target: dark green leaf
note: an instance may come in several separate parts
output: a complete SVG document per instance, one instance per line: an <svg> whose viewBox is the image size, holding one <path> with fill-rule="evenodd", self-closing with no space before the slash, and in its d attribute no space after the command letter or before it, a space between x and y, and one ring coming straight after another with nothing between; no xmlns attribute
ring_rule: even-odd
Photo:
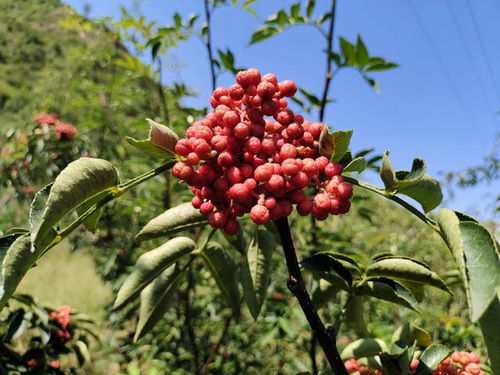
<svg viewBox="0 0 500 375"><path fill-rule="evenodd" d="M334 284L338 283L339 276L348 289L352 284L353 277L349 269L344 266L340 261L336 259L328 253L318 253L301 261L301 266L305 269L326 280Z"/></svg>
<svg viewBox="0 0 500 375"><path fill-rule="evenodd" d="M176 237L157 248L146 253L140 256L132 272L125 280L118 293L114 304L113 309L119 309L123 307L129 302L139 296L140 292L154 279L162 272L184 255L188 254L195 249L196 245L192 239L185 237Z"/></svg>
<svg viewBox="0 0 500 375"><path fill-rule="evenodd" d="M357 65L361 68L363 67L368 63L369 59L369 55L366 46L360 36L358 34L356 44L356 61Z"/></svg>
<svg viewBox="0 0 500 375"><path fill-rule="evenodd" d="M264 25L257 29L256 30L253 34L251 38L250 45L255 43L260 42L273 36L279 33L280 29L268 25Z"/></svg>
<svg viewBox="0 0 500 375"><path fill-rule="evenodd" d="M308 0L306 4L306 14L309 19L312 15L314 10L315 4L315 0Z"/></svg>
<svg viewBox="0 0 500 375"><path fill-rule="evenodd" d="M356 61L356 59L355 46L350 42L343 37L340 37L339 40L342 54L347 65L354 66Z"/></svg>
<svg viewBox="0 0 500 375"><path fill-rule="evenodd" d="M77 207L76 211L79 216L83 215L86 211L106 197L110 192L106 190L97 194L93 197L84 202ZM82 222L88 230L93 233L97 230L100 219L104 211L105 207L101 207L95 211L88 217Z"/></svg>
<svg viewBox="0 0 500 375"><path fill-rule="evenodd" d="M368 72L375 72L380 71L393 69L399 67L399 65L394 63L388 62L384 61L386 60L380 59L384 62L372 63L367 67L365 71Z"/></svg>
<svg viewBox="0 0 500 375"><path fill-rule="evenodd" d="M431 375L437 368L442 361L448 357L451 352L452 351L442 345L438 344L433 344L425 349L419 359L419 363L418 367L416 371L416 375Z"/></svg>
<svg viewBox="0 0 500 375"><path fill-rule="evenodd" d="M381 278L374 278L356 285L355 294L370 296L403 306L412 310L417 311L418 302L409 290L402 284L394 280L380 277Z"/></svg>
<svg viewBox="0 0 500 375"><path fill-rule="evenodd" d="M500 316L500 300L498 297L492 301L487 309L479 319L479 323L484 339L485 345L487 349L489 360L493 375L494 374L500 373L500 336L498 333L498 320Z"/></svg>
<svg viewBox="0 0 500 375"><path fill-rule="evenodd" d="M201 254L204 261L208 267L218 286L232 310L234 315L238 316L240 312L240 296L237 275L237 265L233 257L219 243L209 242L207 247Z"/></svg>

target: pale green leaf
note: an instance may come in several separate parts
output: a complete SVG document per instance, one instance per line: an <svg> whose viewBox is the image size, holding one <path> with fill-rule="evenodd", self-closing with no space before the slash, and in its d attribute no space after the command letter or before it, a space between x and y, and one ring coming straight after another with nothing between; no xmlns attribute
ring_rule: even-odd
<svg viewBox="0 0 500 375"><path fill-rule="evenodd" d="M384 277L419 283L427 285L433 286L451 294L445 283L440 279L438 275L420 262L404 258L384 258L374 263L367 267L366 274L368 276Z"/></svg>
<svg viewBox="0 0 500 375"><path fill-rule="evenodd" d="M364 171L367 167L367 162L365 158L363 157L357 157L350 162L344 167L343 172L356 172L360 173Z"/></svg>
<svg viewBox="0 0 500 375"><path fill-rule="evenodd" d="M275 250L276 245L274 237L271 232L260 229L256 229L255 233L250 242L241 269L241 281L243 288L244 298L251 314L255 320L259 315L266 297L270 280L272 255Z"/></svg>
<svg viewBox="0 0 500 375"><path fill-rule="evenodd" d="M146 224L142 230L138 233L136 238L142 241L164 236L167 236L177 232L190 229L207 223L205 216L201 214L199 210L194 208L191 203L184 203L169 209L160 215L154 218Z"/></svg>
<svg viewBox="0 0 500 375"><path fill-rule="evenodd" d="M134 341L136 341L153 328L156 323L163 317L166 312L172 305L172 297L178 286L183 272L177 268L176 263L167 268L147 286L140 292L140 303L139 318L134 337Z"/></svg>
<svg viewBox="0 0 500 375"><path fill-rule="evenodd" d="M119 309L123 307L129 302L139 296L139 293L154 279L162 272L181 257L189 253L195 249L196 245L192 239L185 237L177 237L168 241L159 247L140 256L132 272L125 280L118 293L114 304L113 309Z"/></svg>
<svg viewBox="0 0 500 375"><path fill-rule="evenodd" d="M349 130L345 131L340 130L333 132L334 148L333 153L330 160L337 162L341 160L348 150L353 131Z"/></svg>
<svg viewBox="0 0 500 375"><path fill-rule="evenodd" d="M371 357L377 355L382 352L387 351L387 347L384 341L380 339L374 338L363 338L352 342L345 347L341 354L341 359L346 360L353 358L357 359L365 357Z"/></svg>
<svg viewBox="0 0 500 375"><path fill-rule="evenodd" d="M80 158L67 166L58 176L55 180L48 197L41 218L30 224L31 232L31 239L35 249L37 249L45 236L57 222L80 205L95 194L101 191L111 187L117 186L119 180L117 171L112 164L107 161L102 159L84 158Z"/></svg>

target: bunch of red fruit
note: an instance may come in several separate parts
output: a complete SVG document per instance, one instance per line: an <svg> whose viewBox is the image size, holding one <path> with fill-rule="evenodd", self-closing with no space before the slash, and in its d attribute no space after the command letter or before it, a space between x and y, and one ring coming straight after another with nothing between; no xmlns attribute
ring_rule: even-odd
<svg viewBox="0 0 500 375"><path fill-rule="evenodd" d="M72 336L69 330L69 326L71 322L71 311L72 311L70 306L60 306L57 310L53 311L49 314L49 320L54 323L58 327L52 330L52 331L61 341L65 342L71 340Z"/></svg>
<svg viewBox="0 0 500 375"><path fill-rule="evenodd" d="M287 106L286 98L294 95L297 89L296 84L289 80L278 82L274 74L261 75L257 69L252 68L238 73L236 77L237 83L229 87L215 89L210 99L210 103L214 110L199 121L195 121L186 131L186 138L178 141L174 151L183 158L173 167L172 174L190 185L195 196L192 201L193 206L206 215L211 226L222 229L228 234L237 234L240 228L237 218L249 212L251 220L259 225L290 215L295 204L298 214L305 216L312 213L317 220L323 220L330 216L349 212L352 186L341 178L342 166L319 154L319 140L324 124L305 121L303 116L294 114Z"/></svg>
<svg viewBox="0 0 500 375"><path fill-rule="evenodd" d="M480 368L480 358L478 354L474 352L467 352L463 351L461 352L455 352L448 358L444 360L432 374L433 375L484 375L484 372ZM384 375L384 373L378 370L370 368L361 364L355 359L351 359L344 362L344 364L348 372L359 372L359 375ZM413 359L410 365L410 374L413 374L417 370L419 363L419 359Z"/></svg>
<svg viewBox="0 0 500 375"><path fill-rule="evenodd" d="M73 125L69 123L65 123L60 121L58 115L54 114L50 114L43 112L36 115L33 119L40 125L45 125L52 126L54 130L55 134L57 140L71 141L78 132L77 128Z"/></svg>

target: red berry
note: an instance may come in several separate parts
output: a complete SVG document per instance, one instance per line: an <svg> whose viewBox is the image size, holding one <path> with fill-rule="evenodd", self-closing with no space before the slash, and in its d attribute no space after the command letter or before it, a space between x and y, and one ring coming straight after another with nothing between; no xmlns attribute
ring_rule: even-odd
<svg viewBox="0 0 500 375"><path fill-rule="evenodd" d="M254 206L253 206L250 212L250 216L251 220L255 222L257 224L266 224L270 219L269 209L264 206L260 205L256 205Z"/></svg>
<svg viewBox="0 0 500 375"><path fill-rule="evenodd" d="M293 81L289 80L286 80L279 83L279 90L283 96L287 97L291 97L295 94L297 90L297 86L296 85Z"/></svg>

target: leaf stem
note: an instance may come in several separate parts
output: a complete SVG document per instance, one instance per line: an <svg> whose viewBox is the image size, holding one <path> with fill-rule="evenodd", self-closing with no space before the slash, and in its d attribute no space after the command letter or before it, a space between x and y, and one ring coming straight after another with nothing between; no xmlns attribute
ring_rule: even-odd
<svg viewBox="0 0 500 375"><path fill-rule="evenodd" d="M335 343L335 336L326 328L318 314L305 287L292 238L287 218L284 217L274 221L280 236L282 245L289 274L288 287L298 300L299 303L314 334L322 348L328 360L336 375L348 375Z"/></svg>
<svg viewBox="0 0 500 375"><path fill-rule="evenodd" d="M120 195L125 193L134 187L146 181L151 178L156 176L172 168L176 161L177 160L172 160L158 167L147 172L128 181L118 186L119 192L120 190Z"/></svg>
<svg viewBox="0 0 500 375"><path fill-rule="evenodd" d="M384 190L372 185L362 181L347 176L343 176L344 180L358 186L382 196L398 204L406 209L412 213L421 220L441 235L441 232L437 223L415 207L410 204L397 196Z"/></svg>

